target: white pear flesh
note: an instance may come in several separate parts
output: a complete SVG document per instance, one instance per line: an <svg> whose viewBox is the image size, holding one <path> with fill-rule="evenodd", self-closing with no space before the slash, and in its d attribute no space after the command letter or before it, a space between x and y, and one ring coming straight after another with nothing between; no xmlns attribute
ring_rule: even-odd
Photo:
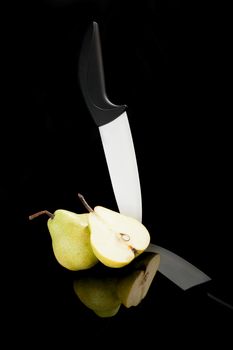
<svg viewBox="0 0 233 350"><path fill-rule="evenodd" d="M89 226L91 233L90 240L93 251L97 258L106 266L116 268L124 266L130 263L138 255L145 251L150 242L150 234L144 225L137 220L101 206L96 206L93 212L89 212Z"/></svg>
<svg viewBox="0 0 233 350"><path fill-rule="evenodd" d="M54 212L54 217L49 219L47 224L52 240L52 245L54 254L58 262L64 267L73 271L88 269L97 264L98 260L94 254L90 242L90 233L88 223L88 213L78 214L63 209L59 209Z"/></svg>
<svg viewBox="0 0 233 350"><path fill-rule="evenodd" d="M125 307L129 308L133 306L137 306L146 296L148 292L154 278L159 267L160 261L160 254L153 254L146 257L144 261L140 262L138 267L139 269L132 272L128 275L123 278L119 281L117 289L118 291L118 295L122 303Z"/></svg>

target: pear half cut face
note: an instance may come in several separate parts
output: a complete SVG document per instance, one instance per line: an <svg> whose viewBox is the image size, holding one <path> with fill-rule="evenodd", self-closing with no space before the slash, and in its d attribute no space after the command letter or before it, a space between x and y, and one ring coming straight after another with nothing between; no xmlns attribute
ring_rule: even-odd
<svg viewBox="0 0 233 350"><path fill-rule="evenodd" d="M96 206L94 211L89 213L89 225L91 233L90 239L93 251L97 258L105 265L109 267L121 267L130 263L133 259L144 251L148 246L150 242L150 234L144 225L136 219L124 215L101 206Z"/></svg>

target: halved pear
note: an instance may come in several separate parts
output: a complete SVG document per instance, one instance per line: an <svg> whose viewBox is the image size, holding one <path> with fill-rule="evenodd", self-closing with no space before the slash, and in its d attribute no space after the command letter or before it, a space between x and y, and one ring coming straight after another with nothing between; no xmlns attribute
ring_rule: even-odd
<svg viewBox="0 0 233 350"><path fill-rule="evenodd" d="M150 242L150 234L144 225L137 220L101 206L96 206L93 211L90 211L88 219L90 231L91 232L90 239L91 245L94 253L100 262L109 267L118 268L128 264L137 256L144 252Z"/></svg>
<svg viewBox="0 0 233 350"><path fill-rule="evenodd" d="M160 261L160 255L153 253L145 253L144 257L134 265L135 270L130 273L118 281L117 292L120 300L125 307L129 308L133 306L137 306L146 296L154 278L157 271L159 267Z"/></svg>

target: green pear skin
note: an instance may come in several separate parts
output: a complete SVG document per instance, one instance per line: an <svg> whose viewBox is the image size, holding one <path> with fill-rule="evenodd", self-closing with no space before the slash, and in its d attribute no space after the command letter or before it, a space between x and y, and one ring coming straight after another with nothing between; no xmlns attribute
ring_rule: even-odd
<svg viewBox="0 0 233 350"><path fill-rule="evenodd" d="M73 271L88 269L97 264L98 260L94 254L90 242L90 233L88 225L88 213L78 214L62 209L57 209L54 213L53 217L49 218L47 224L52 240L52 245L54 254L58 262L64 267Z"/></svg>

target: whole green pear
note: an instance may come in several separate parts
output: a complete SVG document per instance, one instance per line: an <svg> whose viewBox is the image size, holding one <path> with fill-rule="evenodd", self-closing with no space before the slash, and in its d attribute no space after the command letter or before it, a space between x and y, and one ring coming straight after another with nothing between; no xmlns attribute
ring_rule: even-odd
<svg viewBox="0 0 233 350"><path fill-rule="evenodd" d="M52 214L46 210L30 216L29 219L33 219L35 217L45 213L50 216L47 222L48 229L51 235L53 251L58 262L64 267L70 270L75 271L88 269L95 265L99 261L93 252L90 242L90 233L88 225L88 213L78 214L67 210L59 209Z"/></svg>

